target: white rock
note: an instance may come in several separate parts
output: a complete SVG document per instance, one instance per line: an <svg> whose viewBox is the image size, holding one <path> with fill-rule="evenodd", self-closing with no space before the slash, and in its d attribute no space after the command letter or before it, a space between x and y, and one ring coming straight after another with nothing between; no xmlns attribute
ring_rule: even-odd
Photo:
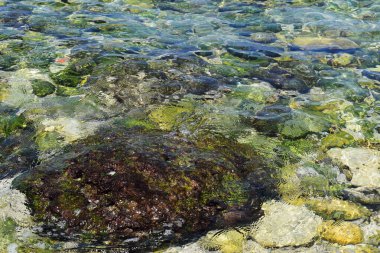
<svg viewBox="0 0 380 253"><path fill-rule="evenodd" d="M310 247L290 247L271 249L267 249L263 247L259 244L251 240L247 241L244 247L243 253L316 253L339 252L337 248L330 244L325 244L317 243L313 245Z"/></svg>
<svg viewBox="0 0 380 253"><path fill-rule="evenodd" d="M192 243L179 247L172 247L164 251L164 253L206 253L210 252L205 250L198 244L200 243L194 242L196 243Z"/></svg>
<svg viewBox="0 0 380 253"><path fill-rule="evenodd" d="M281 202L272 201L264 203L262 208L264 211L264 217L257 222L252 228L251 235L259 244L265 247L274 247L297 246L308 244L317 236L317 228L322 222L322 218L321 218L303 206L294 206Z"/></svg>
<svg viewBox="0 0 380 253"><path fill-rule="evenodd" d="M342 149L338 148L334 148L327 151L328 156L333 159L334 162L342 164L349 167L349 168L352 173L352 177L351 184L358 186L364 186L373 187L380 186L380 152L378 151L366 148L350 148Z"/></svg>
<svg viewBox="0 0 380 253"><path fill-rule="evenodd" d="M11 186L13 179L4 179L0 181L0 219L12 218L15 221L20 225L26 225L30 224L31 220L29 211L25 204L26 202L26 198L24 194L17 190L11 188Z"/></svg>

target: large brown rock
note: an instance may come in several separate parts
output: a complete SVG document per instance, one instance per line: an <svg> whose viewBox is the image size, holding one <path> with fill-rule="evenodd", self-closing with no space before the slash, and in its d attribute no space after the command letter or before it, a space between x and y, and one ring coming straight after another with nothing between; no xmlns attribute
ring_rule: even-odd
<svg viewBox="0 0 380 253"><path fill-rule="evenodd" d="M70 147L62 155L42 164L28 175L18 179L18 188L25 193L36 221L44 223L45 232L51 232L53 236L67 238L81 238L85 241L111 241L119 243L126 239L138 238L140 248L144 245L141 241L160 241L171 240L214 227L222 227L254 219L260 201L253 185L245 179L254 173L253 162L246 156L240 155L236 152L245 148L232 146L219 153L217 145L201 148L195 143L182 138L157 132L146 133L142 132L111 130L99 136L91 137Z"/></svg>

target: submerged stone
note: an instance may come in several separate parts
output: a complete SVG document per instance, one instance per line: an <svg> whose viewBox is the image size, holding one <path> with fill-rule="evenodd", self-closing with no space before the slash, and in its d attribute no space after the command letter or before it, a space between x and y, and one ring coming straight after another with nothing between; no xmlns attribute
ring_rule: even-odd
<svg viewBox="0 0 380 253"><path fill-rule="evenodd" d="M354 203L334 198L330 199L315 198L315 199L304 200L307 207L325 219L346 220L353 220L361 218L367 217L372 213L368 209L364 207Z"/></svg>
<svg viewBox="0 0 380 253"><path fill-rule="evenodd" d="M120 241L130 238L139 238L139 246L144 247L158 238L163 241L168 240L176 240L184 235L191 234L215 226L223 226L246 220L254 219L258 201L255 191L245 179L250 170L244 163L240 164L233 150L224 154L209 149L199 148L193 143L177 137L158 133L145 134L128 131L119 131L113 130L98 137L90 137L70 147L70 151L42 164L31 173L18 179L18 188L26 194L28 201L36 221L45 223L45 232L59 230L62 238L87 238L91 240L103 240Z"/></svg>
<svg viewBox="0 0 380 253"><path fill-rule="evenodd" d="M318 229L318 230L322 239L335 243L337 243L341 245L356 244L362 243L364 238L363 232L359 226L353 223L340 221L334 222L336 221L325 221Z"/></svg>
<svg viewBox="0 0 380 253"><path fill-rule="evenodd" d="M200 243L204 249L213 251L217 250L223 253L235 253L242 252L243 248L243 244L248 234L245 230L240 228L230 229L218 231L212 231L207 234L204 238L202 238Z"/></svg>
<svg viewBox="0 0 380 253"><path fill-rule="evenodd" d="M343 193L345 197L353 201L368 205L376 205L380 204L380 187L359 187L355 188L348 188L343 190Z"/></svg>
<svg viewBox="0 0 380 253"><path fill-rule="evenodd" d="M317 236L317 229L323 220L305 207L294 206L284 203L271 201L273 202L266 202L262 208L264 211L264 217L255 224L251 232L252 237L261 245L265 247L274 247L297 246L305 245L311 243Z"/></svg>
<svg viewBox="0 0 380 253"><path fill-rule="evenodd" d="M277 39L277 38L274 33L260 32L256 32L258 33L253 33L250 37L253 41L261 43L271 43L276 41Z"/></svg>
<svg viewBox="0 0 380 253"><path fill-rule="evenodd" d="M33 80L32 83L33 92L36 96L40 97L44 97L51 94L55 92L56 87L51 83L47 81L41 80Z"/></svg>
<svg viewBox="0 0 380 253"><path fill-rule="evenodd" d="M362 73L362 75L370 79L377 80L375 81L380 81L380 73L379 71L363 70Z"/></svg>
<svg viewBox="0 0 380 253"><path fill-rule="evenodd" d="M363 186L376 187L380 185L380 153L379 151L366 148L348 148L344 149L334 148L327 152L328 156L332 158L336 162L343 165L347 166L352 174L351 184L358 186Z"/></svg>
<svg viewBox="0 0 380 253"><path fill-rule="evenodd" d="M352 41L346 38L336 38L316 37L297 37L292 41L293 47L292 45L291 49L297 49L315 51L339 52L350 52L354 51L359 48L359 45Z"/></svg>

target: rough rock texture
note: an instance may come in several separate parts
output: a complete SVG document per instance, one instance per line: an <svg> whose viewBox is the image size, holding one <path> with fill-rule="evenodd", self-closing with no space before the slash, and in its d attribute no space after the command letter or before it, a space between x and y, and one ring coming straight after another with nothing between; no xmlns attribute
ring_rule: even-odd
<svg viewBox="0 0 380 253"><path fill-rule="evenodd" d="M323 220L305 207L300 207L289 205L285 203L272 201L264 203L262 208L264 211L264 216L254 227L251 232L251 234L255 240L265 247L274 247L297 246L308 244L317 236L317 229Z"/></svg>
<svg viewBox="0 0 380 253"><path fill-rule="evenodd" d="M349 199L353 201L359 202L365 204L369 204L371 205L380 204L380 187L359 187L355 188L348 188L343 190L343 194Z"/></svg>
<svg viewBox="0 0 380 253"><path fill-rule="evenodd" d="M246 220L252 220L255 216L255 207L259 207L259 201L252 186L243 179L254 169L248 159L240 156L232 149L224 154L216 150L200 148L194 143L178 137L156 133L145 133L112 130L97 137L91 137L70 147L70 151L41 165L29 175L19 178L17 185L27 195L29 204L36 220L44 223L47 231L58 231L62 234L54 233L57 237L73 238L79 235L83 238L117 240L134 237L142 238L153 237L176 238L182 235L200 231L214 225L219 226L229 225Z"/></svg>
<svg viewBox="0 0 380 253"><path fill-rule="evenodd" d="M0 219L3 220L7 218L10 218L16 222L21 225L25 225L30 223L31 219L29 211L26 206L26 198L24 194L17 190L11 187L13 179L4 179L0 181Z"/></svg>
<svg viewBox="0 0 380 253"><path fill-rule="evenodd" d="M336 162L348 167L352 173L352 177L351 182L353 185L360 186L378 187L380 184L380 152L375 150L364 148L348 148L344 149L334 148L327 152L328 156L332 158Z"/></svg>
<svg viewBox="0 0 380 253"><path fill-rule="evenodd" d="M335 198L330 199L316 198L314 199L310 199L305 201L306 206L311 210L325 219L333 219L340 220L338 219L349 220L353 220L365 217L367 217L372 213L368 209L352 202L340 200Z"/></svg>
<svg viewBox="0 0 380 253"><path fill-rule="evenodd" d="M353 223L340 221L337 222L333 221L325 221L318 229L320 234L322 238L328 241L342 245L353 244L358 244L364 241L364 237L363 232L359 226Z"/></svg>

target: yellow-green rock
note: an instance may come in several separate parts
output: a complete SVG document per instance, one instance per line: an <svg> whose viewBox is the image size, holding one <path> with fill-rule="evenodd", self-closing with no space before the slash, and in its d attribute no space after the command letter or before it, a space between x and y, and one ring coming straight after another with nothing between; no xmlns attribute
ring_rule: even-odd
<svg viewBox="0 0 380 253"><path fill-rule="evenodd" d="M352 62L354 58L351 54L343 53L345 54L340 54L334 55L334 57L331 62L333 66L346 66L352 63Z"/></svg>
<svg viewBox="0 0 380 253"><path fill-rule="evenodd" d="M184 103L180 105L167 105L161 106L153 110L149 115L150 120L158 124L159 127L163 130L169 131L180 122L182 121L184 116L191 113L193 110L193 106L189 103Z"/></svg>
<svg viewBox="0 0 380 253"><path fill-rule="evenodd" d="M346 38L337 38L317 37L297 37L291 42L295 45L303 49L308 50L315 50L327 48L331 48L348 49L356 48L360 47L354 42Z"/></svg>
<svg viewBox="0 0 380 253"><path fill-rule="evenodd" d="M320 235L322 239L335 243L337 243L341 245L356 244L363 242L363 232L359 226L355 224L348 222L340 221L334 222L336 221L327 221L320 225L318 229Z"/></svg>
<svg viewBox="0 0 380 253"><path fill-rule="evenodd" d="M354 137L348 133L343 131L341 131L336 133L330 134L324 138L322 140L322 148L325 149L331 148L334 147L341 147L352 144L354 141Z"/></svg>
<svg viewBox="0 0 380 253"><path fill-rule="evenodd" d="M326 219L333 219L338 220L336 219L347 220L353 220L369 216L371 213L367 208L351 202L338 199L335 198L331 199L315 198L317 199L309 199L304 202L309 209L313 211L317 214Z"/></svg>
<svg viewBox="0 0 380 253"><path fill-rule="evenodd" d="M217 250L223 253L241 253L243 249L243 243L248 233L243 229L230 229L223 231L214 231L210 232L201 240L201 244L204 249L213 251Z"/></svg>

